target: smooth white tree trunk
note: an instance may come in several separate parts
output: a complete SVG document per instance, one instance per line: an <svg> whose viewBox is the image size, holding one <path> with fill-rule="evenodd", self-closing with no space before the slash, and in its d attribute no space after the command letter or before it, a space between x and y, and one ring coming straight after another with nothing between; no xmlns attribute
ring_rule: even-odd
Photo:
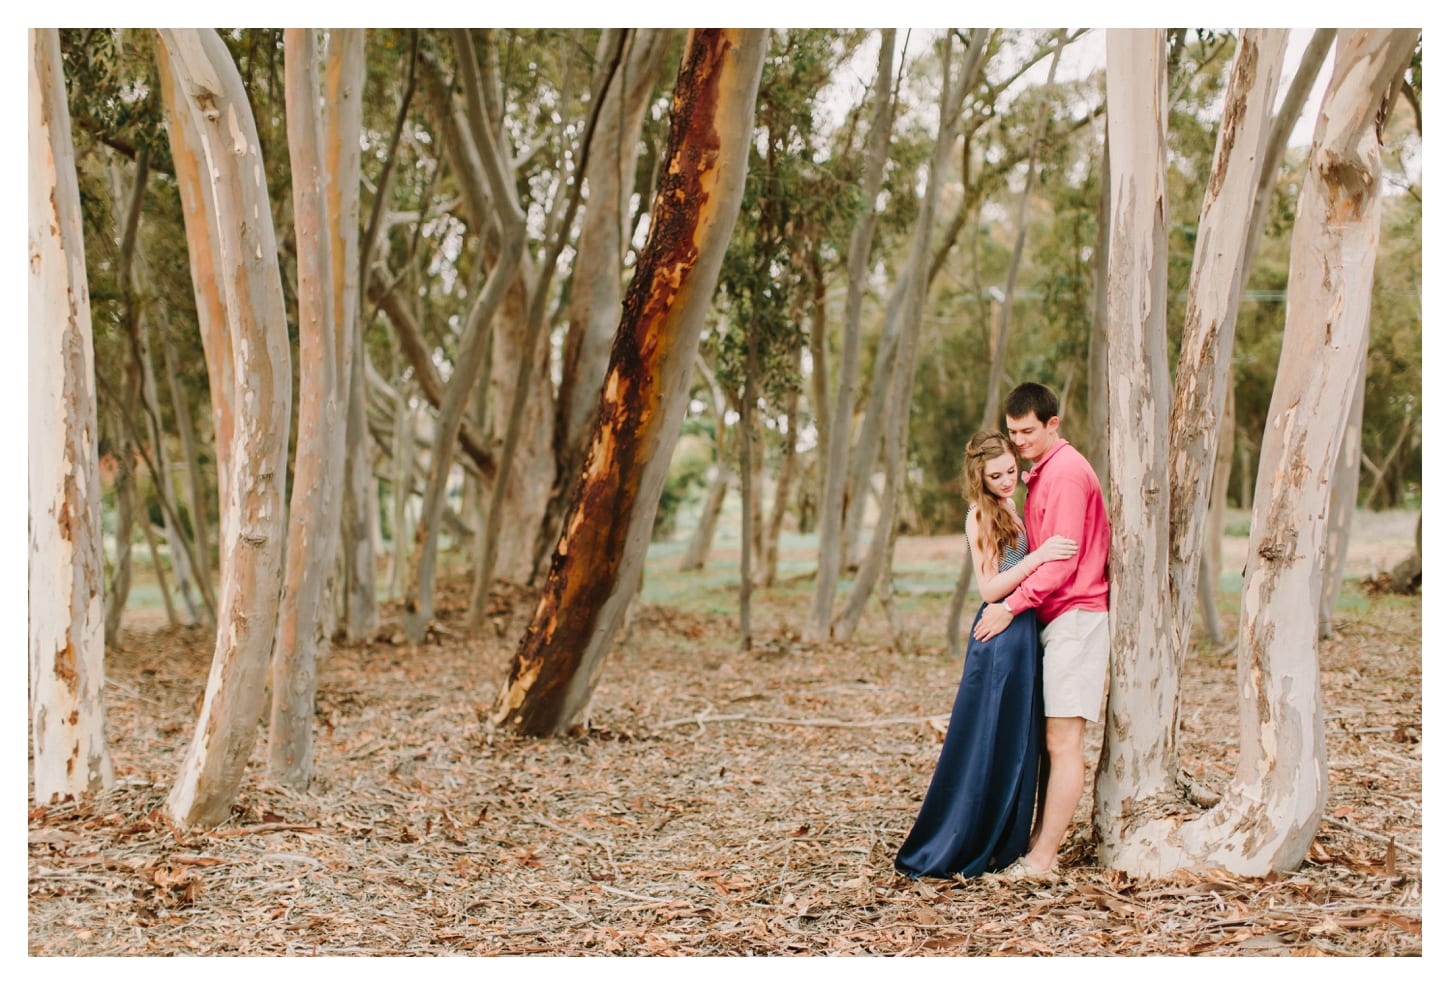
<svg viewBox="0 0 1450 985"><path fill-rule="evenodd" d="M1166 213L1167 50L1163 30L1109 30L1107 38L1108 139L1110 144L1111 218L1108 294L1109 431L1113 436L1109 457L1109 504L1112 532L1110 630L1112 661L1104 746L1094 791L1101 843L1116 846L1119 826L1133 819L1143 800L1172 793L1175 767L1171 725L1178 679L1170 655L1172 606L1168 594L1169 503L1168 473L1169 387L1166 340L1167 241Z"/></svg>
<svg viewBox="0 0 1450 985"><path fill-rule="evenodd" d="M105 741L103 564L93 345L79 194L58 34L55 29L31 29L28 46L28 284L29 682L33 799L38 804L99 793L111 785L115 776Z"/></svg>
<svg viewBox="0 0 1450 985"><path fill-rule="evenodd" d="M212 826L227 818L256 738L279 607L287 453L291 402L291 361L276 244L258 137L242 80L222 39L212 30L160 30L158 64L168 130L184 201L201 204L185 210L188 243L194 272L206 261L213 279L195 282L198 304L219 316L226 335L209 343L227 350L211 353L231 367L231 390L214 381L213 396L226 402L220 415L232 417L221 511L221 579L216 645L197 726L165 805L168 813L182 825Z"/></svg>

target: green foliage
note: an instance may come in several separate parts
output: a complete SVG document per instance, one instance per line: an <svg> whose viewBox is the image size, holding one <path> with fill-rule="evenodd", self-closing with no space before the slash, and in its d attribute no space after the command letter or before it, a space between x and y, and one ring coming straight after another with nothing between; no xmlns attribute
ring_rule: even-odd
<svg viewBox="0 0 1450 985"><path fill-rule="evenodd" d="M780 410L799 387L799 354L806 343L800 316L809 288L803 254L813 248L822 231L841 223L844 214L833 176L815 162L816 99L844 54L838 31L793 29L781 33L766 60L756 110L756 131L741 209L720 277L729 317L727 329L710 337L722 384L737 392L744 386L746 350L752 343L756 349L756 383L769 406Z"/></svg>

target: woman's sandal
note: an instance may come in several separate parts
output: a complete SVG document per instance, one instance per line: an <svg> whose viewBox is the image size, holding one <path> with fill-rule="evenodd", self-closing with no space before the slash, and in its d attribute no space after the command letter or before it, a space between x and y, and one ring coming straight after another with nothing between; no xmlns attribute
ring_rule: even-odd
<svg viewBox="0 0 1450 985"><path fill-rule="evenodd" d="M1004 882L1055 882L1059 877L1059 871L1055 866L1045 870L1036 868L1027 863L1024 858L1020 858L1005 869L998 872L987 874L987 878Z"/></svg>

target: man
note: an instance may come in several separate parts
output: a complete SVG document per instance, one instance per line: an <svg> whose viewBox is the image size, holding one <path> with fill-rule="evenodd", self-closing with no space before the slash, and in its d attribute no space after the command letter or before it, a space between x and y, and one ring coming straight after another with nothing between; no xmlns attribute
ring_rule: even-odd
<svg viewBox="0 0 1450 985"><path fill-rule="evenodd" d="M974 638L985 641L1005 629L1016 613L1035 608L1043 627L1043 684L1048 775L1035 829L1026 854L1001 874L1008 879L1051 879L1056 871L1056 857L1084 789L1083 741L1086 721L1098 721L1108 677L1108 574L1109 524L1100 484L1087 460L1059 434L1058 399L1050 388L1032 381L1013 388L1004 405L1009 437L1020 455L1034 465L1023 477L1027 487L1024 520L1030 544L1037 546L1056 533L1072 538L1081 547L1074 557L1042 564L1002 601L987 605L974 630Z"/></svg>

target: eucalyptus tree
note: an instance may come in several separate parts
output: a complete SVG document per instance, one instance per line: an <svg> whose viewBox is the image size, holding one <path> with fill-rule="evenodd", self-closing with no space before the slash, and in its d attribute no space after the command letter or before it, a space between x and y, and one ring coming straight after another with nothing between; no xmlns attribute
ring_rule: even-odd
<svg viewBox="0 0 1450 985"><path fill-rule="evenodd" d="M558 734L576 725L586 709L614 636L636 591L658 499L683 415L695 353L743 193L755 100L767 43L766 31L693 30L688 37L674 94L669 142L651 214L650 232L625 298L589 452L541 596L494 707L493 721L528 734Z"/></svg>
<svg viewBox="0 0 1450 985"><path fill-rule="evenodd" d="M28 114L28 203L29 529L29 710L32 752L32 794L35 803L99 793L112 784L114 774L105 738L103 573L94 357L79 194L58 35L54 29L31 29L27 44Z"/></svg>
<svg viewBox="0 0 1450 985"><path fill-rule="evenodd" d="M196 729L166 803L169 814L184 825L214 825L228 815L255 740L279 606L287 452L291 402L291 360L276 243L259 139L240 73L222 40L211 30L160 30L157 58L172 152L184 206L193 277L215 408L221 516L221 587L213 661Z"/></svg>
<svg viewBox="0 0 1450 985"><path fill-rule="evenodd" d="M299 408L291 511L288 520L286 566L272 666L272 700L269 735L269 772L274 780L305 791L312 777L312 728L319 661L329 635L324 617L333 603L328 594L340 542L348 396L356 318L360 110L364 72L362 31L353 28L331 32L321 80L316 32L311 29L287 29L285 45L288 130L298 262Z"/></svg>
<svg viewBox="0 0 1450 985"><path fill-rule="evenodd" d="M1302 860L1320 820L1328 780L1318 682L1317 618L1329 483L1362 360L1378 230L1380 164L1375 118L1409 60L1418 33L1411 29L1342 32L1334 70L1321 108L1295 226L1285 337L1255 494L1238 643L1241 750L1237 772L1222 797L1201 816L1183 817L1175 748L1177 674L1163 641L1187 637L1185 605L1168 590L1173 564L1190 574L1197 565L1172 545L1188 541L1192 524L1170 519L1182 508L1201 518L1207 504L1202 482L1184 480L1204 459L1196 449L1216 435L1218 407L1191 369L1171 415L1172 435L1187 426L1196 436L1174 446L1166 404L1164 134L1167 81L1162 34L1154 31L1110 33L1108 66L1114 178L1110 360L1114 373L1112 466L1114 549L1112 556L1114 661L1104 745L1095 792L1095 821L1104 863L1130 872L1158 874L1182 867L1215 866L1250 875L1291 868ZM1275 63L1255 31L1243 34L1204 215L1225 204L1222 254L1236 263L1243 251L1231 229L1248 226L1248 192L1255 181L1231 177L1236 165L1252 172L1263 152L1258 140L1240 138L1267 122L1270 103L1256 91L1255 73ZM1189 310L1208 302L1209 284L1197 279L1213 263L1197 258ZM1201 351L1214 334L1189 331L1190 352ZM1206 218L1205 240L1215 240L1214 220Z"/></svg>

